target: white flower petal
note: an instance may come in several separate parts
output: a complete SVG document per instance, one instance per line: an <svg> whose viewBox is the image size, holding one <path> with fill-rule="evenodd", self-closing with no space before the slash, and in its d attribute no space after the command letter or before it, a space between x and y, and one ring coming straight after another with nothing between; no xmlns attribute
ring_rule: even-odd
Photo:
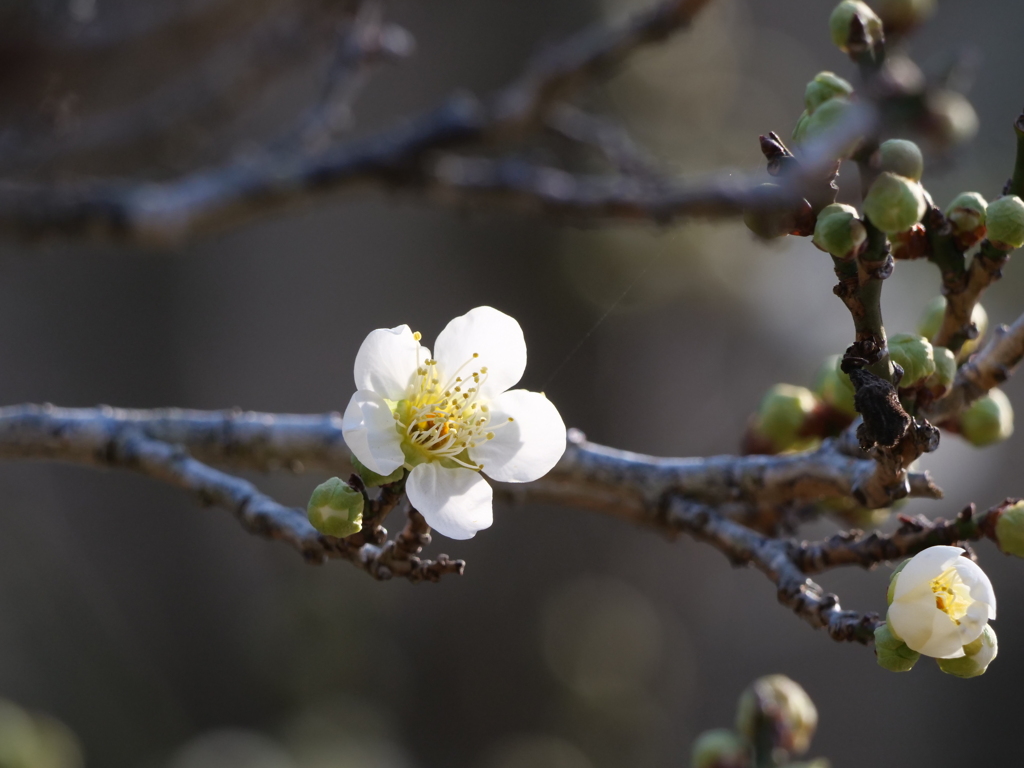
<svg viewBox="0 0 1024 768"><path fill-rule="evenodd" d="M894 592L894 600L898 600L912 590L919 587L924 582L928 582L937 577L955 562L964 551L962 548L949 546L933 546L915 555L899 574Z"/></svg>
<svg viewBox="0 0 1024 768"><path fill-rule="evenodd" d="M513 386L521 379L526 366L526 345L521 327L515 319L491 307L483 306L474 309L465 314L452 320L439 335L435 344L435 356L442 377L447 378L461 375L455 372L466 363L471 363L462 370L469 373L483 366L489 369L479 391L484 398L490 399ZM475 360L473 354L479 354Z"/></svg>
<svg viewBox="0 0 1024 768"><path fill-rule="evenodd" d="M407 495L413 507L421 513L431 528L452 539L470 539L479 530L490 527L493 521L492 501L493 492L489 484L475 471L462 468L446 468L437 463L431 462L417 465L409 475L406 486Z"/></svg>
<svg viewBox="0 0 1024 768"><path fill-rule="evenodd" d="M511 390L500 395L491 402L491 418L489 424L493 429L494 438L480 443L469 450L470 457L483 467L484 473L498 481L513 482L528 482L540 478L553 468L564 452L566 445L566 428L556 408L543 394L521 390Z"/></svg>
<svg viewBox="0 0 1024 768"><path fill-rule="evenodd" d="M396 429L393 415L383 398L374 391L360 390L353 394L343 418L342 430L346 444L360 462L372 471L382 475L389 475L405 463L400 437Z"/></svg>
<svg viewBox="0 0 1024 768"><path fill-rule="evenodd" d="M974 641L982 634L989 619L989 606L983 603L975 602L968 607L965 615L960 617L958 631L961 645L966 645Z"/></svg>
<svg viewBox="0 0 1024 768"><path fill-rule="evenodd" d="M953 564L963 581L969 588L972 599L988 607L988 620L996 619L996 600L993 587L990 580L981 567L973 561L966 558L958 558Z"/></svg>
<svg viewBox="0 0 1024 768"><path fill-rule="evenodd" d="M963 656L961 637L958 626L948 615L937 608L934 603L917 600L909 601L894 601L889 608L888 619L894 632L913 650L928 656L939 658L952 658Z"/></svg>
<svg viewBox="0 0 1024 768"><path fill-rule="evenodd" d="M430 351L420 345L407 324L395 328L374 330L366 337L357 354L354 366L355 385L358 390L371 390L390 400L396 401L405 398L418 365L430 357Z"/></svg>

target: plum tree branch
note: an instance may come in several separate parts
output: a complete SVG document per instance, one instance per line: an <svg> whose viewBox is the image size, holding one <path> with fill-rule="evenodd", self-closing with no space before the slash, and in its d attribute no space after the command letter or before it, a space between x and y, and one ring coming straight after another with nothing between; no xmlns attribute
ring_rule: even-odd
<svg viewBox="0 0 1024 768"><path fill-rule="evenodd" d="M327 191L370 181L383 186L423 191L441 183L431 174L432 154L444 149L481 147L536 131L553 102L619 62L644 45L660 41L686 26L710 0L663 0L651 8L614 27L596 26L569 38L534 59L518 79L485 103L467 94L456 94L431 110L366 138L331 144L319 151L277 150L162 182L106 181L57 185L8 181L0 182L0 229L27 236L47 234L96 235L141 241L171 241Z"/></svg>

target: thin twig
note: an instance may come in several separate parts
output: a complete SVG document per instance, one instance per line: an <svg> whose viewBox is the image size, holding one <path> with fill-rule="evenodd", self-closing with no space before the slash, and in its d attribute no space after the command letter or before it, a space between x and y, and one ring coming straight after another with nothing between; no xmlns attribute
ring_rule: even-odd
<svg viewBox="0 0 1024 768"><path fill-rule="evenodd" d="M320 152L270 152L161 183L107 182L70 184L62 186L9 182L0 183L0 229L29 237L47 234L107 236L146 242L176 241L196 232L213 228L332 189L367 181L418 190L435 184L428 161L433 152L454 147L474 147L532 130L555 98L562 98L593 75L623 60L634 51L685 27L709 0L663 0L655 6L617 26L598 25L564 41L532 61L522 76L488 102L489 107L469 95L457 94L430 111L367 138L329 146Z"/></svg>

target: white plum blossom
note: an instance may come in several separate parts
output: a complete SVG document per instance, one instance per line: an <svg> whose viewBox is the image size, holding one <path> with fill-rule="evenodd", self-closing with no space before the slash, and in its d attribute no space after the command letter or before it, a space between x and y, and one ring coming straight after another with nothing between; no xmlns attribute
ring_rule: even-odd
<svg viewBox="0 0 1024 768"><path fill-rule="evenodd" d="M896 577L887 619L891 630L911 649L925 655L942 659L958 658L965 655L963 648L981 636L989 620L996 619L996 600L990 580L981 568L970 559L962 557L963 548L948 546L934 546L924 550L909 560Z"/></svg>
<svg viewBox="0 0 1024 768"><path fill-rule="evenodd" d="M386 476L403 467L410 470L406 484L407 497L432 528L453 539L466 539L492 524L492 488L479 473L504 482L529 482L546 474L559 461L566 447L566 428L555 406L542 393L509 389L519 381L526 367L526 347L522 329L514 318L485 305L452 320L438 336L433 355L407 325L370 332L357 354L354 369L356 389L343 416L343 434L349 449L367 469Z"/></svg>

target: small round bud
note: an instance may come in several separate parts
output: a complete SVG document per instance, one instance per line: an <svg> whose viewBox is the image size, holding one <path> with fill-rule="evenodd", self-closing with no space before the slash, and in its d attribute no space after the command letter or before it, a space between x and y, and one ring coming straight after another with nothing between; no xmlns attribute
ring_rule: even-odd
<svg viewBox="0 0 1024 768"><path fill-rule="evenodd" d="M791 210L775 209L749 209L744 211L743 219L745 224L754 234L763 239L774 239L788 235L796 226L796 220ZM761 189L766 192L779 189L779 185L768 183L760 184Z"/></svg>
<svg viewBox="0 0 1024 768"><path fill-rule="evenodd" d="M910 671L920 658L920 654L912 650L900 639L893 633L887 622L875 629L875 651L878 664L885 669L894 672L905 672Z"/></svg>
<svg viewBox="0 0 1024 768"><path fill-rule="evenodd" d="M756 426L757 432L771 443L777 452L801 447L809 441L801 437L800 433L808 418L819 404L815 396L808 388L785 384L778 384L771 387L762 399L757 413Z"/></svg>
<svg viewBox="0 0 1024 768"><path fill-rule="evenodd" d="M715 729L700 734L694 743L691 755L691 768L747 768L751 763L751 748L744 740L733 731L726 729Z"/></svg>
<svg viewBox="0 0 1024 768"><path fill-rule="evenodd" d="M962 436L976 447L983 447L1003 441L1013 434L1013 410L1009 400L1001 390L993 388L984 396L973 402L961 416L960 429Z"/></svg>
<svg viewBox="0 0 1024 768"><path fill-rule="evenodd" d="M999 547L1004 553L1024 558L1024 502L1017 502L1001 511L996 522L996 539Z"/></svg>
<svg viewBox="0 0 1024 768"><path fill-rule="evenodd" d="M854 388L848 376L840 370L841 355L834 355L825 359L818 371L815 384L814 391L822 401L837 410L852 417L857 415L854 398Z"/></svg>
<svg viewBox="0 0 1024 768"><path fill-rule="evenodd" d="M986 232L986 217L987 201L977 192L965 192L957 196L946 209L945 215L951 225L958 245L961 249L965 250L983 238Z"/></svg>
<svg viewBox="0 0 1024 768"><path fill-rule="evenodd" d="M869 6L859 0L843 0L833 11L829 20L829 26L832 42L844 52L850 52L855 42L853 38L853 27L855 19L859 19L860 24L863 29L865 41L868 47L872 46L883 39L883 29L881 20Z"/></svg>
<svg viewBox="0 0 1024 768"><path fill-rule="evenodd" d="M953 383L957 370L956 356L946 347L937 346L932 348L935 365L935 372L926 380L925 385L936 397L940 397L946 393Z"/></svg>
<svg viewBox="0 0 1024 768"><path fill-rule="evenodd" d="M936 0L875 0L874 6L883 23L885 31L893 33L904 33L923 23L934 12L936 5Z"/></svg>
<svg viewBox="0 0 1024 768"><path fill-rule="evenodd" d="M794 681L783 675L770 675L758 679L740 695L737 710L736 730L752 744L767 729L775 741L773 747L794 754L802 754L806 752L816 729L818 718L816 707L804 689Z"/></svg>
<svg viewBox="0 0 1024 768"><path fill-rule="evenodd" d="M361 530L364 499L362 494L335 476L319 486L313 491L307 509L308 519L315 529L327 535L342 538L355 534Z"/></svg>
<svg viewBox="0 0 1024 768"><path fill-rule="evenodd" d="M378 487L383 485L397 482L401 480L405 471L404 467L400 467L390 474L386 476L379 475L368 468L359 461L357 457L353 455L350 461L366 487Z"/></svg>
<svg viewBox="0 0 1024 768"><path fill-rule="evenodd" d="M882 143L879 148L880 168L883 172L889 172L919 182L923 174L924 164L923 156L918 146L912 141L900 139L892 139Z"/></svg>
<svg viewBox="0 0 1024 768"><path fill-rule="evenodd" d="M998 653L998 645L996 635L991 626L986 625L981 635L973 642L963 647L965 655L959 658L947 659L937 659L939 668L945 673L962 678L972 678L984 674L990 664L996 657Z"/></svg>
<svg viewBox="0 0 1024 768"><path fill-rule="evenodd" d="M933 348L929 341L923 337L909 334L896 334L888 339L888 346L891 359L903 368L904 374L898 385L902 388L911 388L936 372Z"/></svg>
<svg viewBox="0 0 1024 768"><path fill-rule="evenodd" d="M942 326L947 303L945 296L937 296L928 303L917 326L919 334L930 340L935 338ZM962 348L963 354L968 354L976 348L988 329L988 317L987 312L981 304L975 304L970 318L978 330L978 338L965 342Z"/></svg>
<svg viewBox="0 0 1024 768"><path fill-rule="evenodd" d="M853 105L848 99L841 97L835 97L824 102L817 107L813 113L808 116L802 128L799 144L805 144L825 134L843 122L849 110ZM854 137L846 146L841 148L838 155L839 159L848 157L855 151L861 140L859 137ZM798 124L798 128L802 127Z"/></svg>
<svg viewBox="0 0 1024 768"><path fill-rule="evenodd" d="M858 217L856 209L851 206L842 204L831 204L822 209L817 218L812 242L819 248L839 258L847 258L857 254L867 239L866 229Z"/></svg>
<svg viewBox="0 0 1024 768"><path fill-rule="evenodd" d="M996 246L1004 250L1010 250L1024 245L1024 201L1015 195L1008 195L999 198L988 205L986 216L987 222L988 239Z"/></svg>
<svg viewBox="0 0 1024 768"><path fill-rule="evenodd" d="M907 230L920 221L926 210L926 202L920 185L914 180L883 171L876 179L871 186L863 202L863 208L866 216L878 229L887 234L899 233Z"/></svg>
<svg viewBox="0 0 1024 768"><path fill-rule="evenodd" d="M808 83L805 90L805 104L807 114L811 114L823 103L835 97L848 97L853 94L854 88L849 82L829 71L824 71L817 74L813 80Z"/></svg>
<svg viewBox="0 0 1024 768"><path fill-rule="evenodd" d="M968 99L958 92L947 90L931 91L927 101L927 118L926 129L931 139L942 149L948 149L966 142L973 138L978 131L979 121L976 112Z"/></svg>

